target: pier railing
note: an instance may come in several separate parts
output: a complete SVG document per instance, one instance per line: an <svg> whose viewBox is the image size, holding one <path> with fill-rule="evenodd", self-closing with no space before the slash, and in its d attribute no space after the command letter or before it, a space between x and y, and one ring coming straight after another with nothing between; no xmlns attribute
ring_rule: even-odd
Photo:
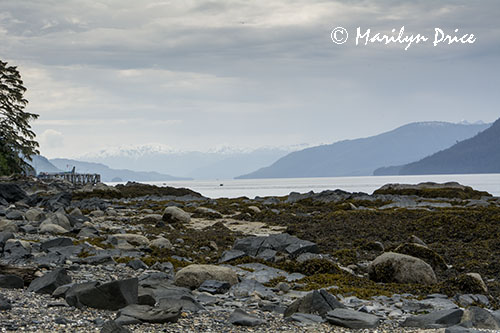
<svg viewBox="0 0 500 333"><path fill-rule="evenodd" d="M59 173L41 173L36 177L43 180L64 180L76 185L83 185L90 184L95 185L101 181L101 177L100 174L82 174L71 172L63 172Z"/></svg>

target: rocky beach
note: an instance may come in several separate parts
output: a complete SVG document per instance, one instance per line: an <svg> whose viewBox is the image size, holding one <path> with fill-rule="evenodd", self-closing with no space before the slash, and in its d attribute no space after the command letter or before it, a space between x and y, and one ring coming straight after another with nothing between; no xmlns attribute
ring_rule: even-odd
<svg viewBox="0 0 500 333"><path fill-rule="evenodd" d="M389 183L371 194L335 190L318 193L294 193L281 197L210 199L188 189L154 186L135 183L113 186L78 186L62 181L45 181L27 177L5 177L0 180L0 330L5 331L48 332L414 332L484 332L500 330L499 298L500 294L500 198L456 183L407 185Z"/></svg>

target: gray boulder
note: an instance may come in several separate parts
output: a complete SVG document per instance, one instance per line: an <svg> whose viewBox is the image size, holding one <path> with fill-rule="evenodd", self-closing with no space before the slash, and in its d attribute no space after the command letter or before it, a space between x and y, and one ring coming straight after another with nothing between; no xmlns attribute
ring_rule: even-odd
<svg viewBox="0 0 500 333"><path fill-rule="evenodd" d="M145 305L131 304L120 310L118 314L118 318L122 317L120 316L135 318L142 322L155 323L159 323L176 322L181 314L181 308L179 307L166 308L162 307L156 307Z"/></svg>
<svg viewBox="0 0 500 333"><path fill-rule="evenodd" d="M272 299L277 295L269 288L264 286L264 285L253 279L243 279L241 282L233 286L230 291L236 297L248 297L254 295L256 295L263 299Z"/></svg>
<svg viewBox="0 0 500 333"><path fill-rule="evenodd" d="M244 252L239 250L228 250L223 252L221 258L219 259L219 263L223 263L244 257L248 255Z"/></svg>
<svg viewBox="0 0 500 333"><path fill-rule="evenodd" d="M241 251L250 256L255 257L259 256L262 253L267 250L273 250L277 252L285 253L293 257L296 257L301 254L307 252L314 253L318 253L319 249L315 243L292 236L286 233L281 234L277 234L266 236L248 237L236 240L233 246L233 250ZM265 256L268 257L271 252L267 251L268 255Z"/></svg>
<svg viewBox="0 0 500 333"><path fill-rule="evenodd" d="M4 200L8 203L13 203L27 198L27 194L17 185L12 183L0 183L0 198Z"/></svg>
<svg viewBox="0 0 500 333"><path fill-rule="evenodd" d="M0 288L13 289L20 289L24 288L24 281L22 278L15 275L0 275Z"/></svg>
<svg viewBox="0 0 500 333"><path fill-rule="evenodd" d="M180 208L175 206L171 206L166 208L165 209L162 218L165 222L174 224L179 223L184 223L182 224L188 223L192 220L189 214Z"/></svg>
<svg viewBox="0 0 500 333"><path fill-rule="evenodd" d="M387 282L426 284L433 284L437 283L437 278L431 266L422 260L408 255L390 252L386 252L375 259L368 267L369 278L377 282Z"/></svg>
<svg viewBox="0 0 500 333"><path fill-rule="evenodd" d="M11 209L13 210L9 210L6 214L5 217L10 220L15 220L20 221L24 220L24 214L22 211L15 209Z"/></svg>
<svg viewBox="0 0 500 333"><path fill-rule="evenodd" d="M178 286L191 288L194 289L198 288L204 281L209 280L215 280L227 282L231 285L238 283L238 278L235 272L228 267L224 267L212 265L200 265L194 264L183 268L176 273L174 284Z"/></svg>
<svg viewBox="0 0 500 333"><path fill-rule="evenodd" d="M377 316L370 314L357 311L351 309L343 308L338 308L331 311L329 311L326 316L327 321L332 324L338 326L354 329L373 328L378 326L380 320Z"/></svg>
<svg viewBox="0 0 500 333"><path fill-rule="evenodd" d="M72 226L69 220L66 216L66 215L60 212L57 212L51 215L41 223L40 227L42 227L46 225L56 225L61 227L67 231L71 230Z"/></svg>
<svg viewBox="0 0 500 333"><path fill-rule="evenodd" d="M26 219L30 222L39 222L43 221L46 217L45 213L41 209L37 208L30 208L30 209L26 211L25 215Z"/></svg>
<svg viewBox="0 0 500 333"><path fill-rule="evenodd" d="M242 326L246 326L253 327L261 325L265 323L265 321L259 318L249 314L244 311L240 309L235 309L231 315L230 314L229 322L234 325Z"/></svg>
<svg viewBox="0 0 500 333"><path fill-rule="evenodd" d="M345 306L341 303L332 295L324 289L320 290L316 290L309 293L305 296L293 302L286 310L284 314L285 317L291 316L293 314L298 312L303 313L319 315L324 318L328 312L334 310L338 308L345 308Z"/></svg>
<svg viewBox="0 0 500 333"><path fill-rule="evenodd" d="M0 252L3 251L5 245L9 239L13 239L15 238L13 233L11 232L0 232Z"/></svg>
<svg viewBox="0 0 500 333"><path fill-rule="evenodd" d="M320 316L312 314L300 313L295 313L289 317L285 318L287 319L285 320L298 322L304 325L314 325L316 324L325 322L326 320Z"/></svg>
<svg viewBox="0 0 500 333"><path fill-rule="evenodd" d="M49 248L60 247L72 246L73 242L71 238L65 237L57 237L59 238L54 238L47 241L42 242L40 246L41 250L47 251Z"/></svg>
<svg viewBox="0 0 500 333"><path fill-rule="evenodd" d="M495 317L488 311L482 308L476 306L472 306L465 310L461 322L461 326L472 327L481 329L500 330L500 324Z"/></svg>
<svg viewBox="0 0 500 333"><path fill-rule="evenodd" d="M420 315L408 317L402 324L402 326L407 327L415 327L427 329L439 328L443 328L459 324L461 321L464 311L460 309L451 309L449 310L443 310L429 313L429 314Z"/></svg>
<svg viewBox="0 0 500 333"><path fill-rule="evenodd" d="M109 310L118 310L132 304L136 304L138 301L138 278L130 278L132 279L119 280L101 284L94 282L84 284L76 285L70 289L66 295L66 300L70 305L78 307L82 305L88 306L93 308Z"/></svg>
<svg viewBox="0 0 500 333"><path fill-rule="evenodd" d="M127 266L135 270L142 269L148 269L148 267L142 260L138 259L133 259L127 263Z"/></svg>
<svg viewBox="0 0 500 333"><path fill-rule="evenodd" d="M108 320L110 321L105 322L101 329L100 333L130 333L132 332L128 329L120 325L114 321L112 320Z"/></svg>
<svg viewBox="0 0 500 333"><path fill-rule="evenodd" d="M51 294L59 287L63 285L71 283L71 277L67 275L66 269L62 268L58 268L32 281L28 288L28 291L44 294Z"/></svg>
<svg viewBox="0 0 500 333"><path fill-rule="evenodd" d="M462 326L456 325L446 328L444 331L444 333L484 333L484 331L481 331L469 328L464 327Z"/></svg>

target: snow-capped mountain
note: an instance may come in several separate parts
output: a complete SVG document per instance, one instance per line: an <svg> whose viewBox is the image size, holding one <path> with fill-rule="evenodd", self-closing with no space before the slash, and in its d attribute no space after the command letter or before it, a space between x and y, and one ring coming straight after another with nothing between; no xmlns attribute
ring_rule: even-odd
<svg viewBox="0 0 500 333"><path fill-rule="evenodd" d="M236 147L228 145L219 145L205 151L181 151L164 144L155 143L148 144L126 145L114 147L107 147L94 152L88 153L77 158L79 160L91 162L102 163L116 169L125 168L133 170L144 170L176 175L198 179L230 179L243 173L248 172L272 163L288 153L307 147L309 145L299 145L284 147L263 147L258 149L246 147Z"/></svg>

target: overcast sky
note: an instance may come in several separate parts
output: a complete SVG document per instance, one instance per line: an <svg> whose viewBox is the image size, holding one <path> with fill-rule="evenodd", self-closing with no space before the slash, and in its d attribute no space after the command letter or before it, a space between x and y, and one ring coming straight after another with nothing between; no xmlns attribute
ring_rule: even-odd
<svg viewBox="0 0 500 333"><path fill-rule="evenodd" d="M33 123L43 154L49 157L70 157L112 146L159 143L183 150L204 150L223 145L250 147L327 143L339 140L373 135L413 121L438 120L456 122L463 120L490 122L499 117L500 53L500 2L496 0L414 1L382 0L378 1L244 0L211 1L105 0L0 0L0 58L18 66L28 89L29 111L40 114L40 119ZM422 34L430 37L429 42L413 45L405 51L405 44L355 44L356 29L392 34L391 29L398 31L403 25L407 34ZM435 27L449 34L475 34L474 44L433 45ZM340 45L332 43L331 30L339 25L349 32L347 43Z"/></svg>

